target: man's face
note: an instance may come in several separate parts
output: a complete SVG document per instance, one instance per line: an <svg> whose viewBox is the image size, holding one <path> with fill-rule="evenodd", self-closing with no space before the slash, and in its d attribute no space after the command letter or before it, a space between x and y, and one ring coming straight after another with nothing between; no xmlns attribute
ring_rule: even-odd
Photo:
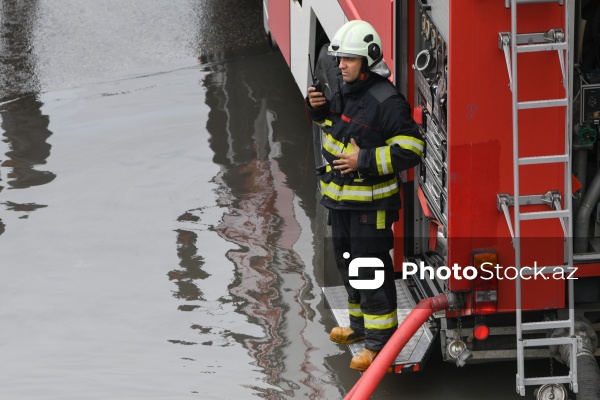
<svg viewBox="0 0 600 400"><path fill-rule="evenodd" d="M362 57L338 57L339 63L339 68L342 73L342 78L344 82L350 83L355 81L359 78L362 62Z"/></svg>

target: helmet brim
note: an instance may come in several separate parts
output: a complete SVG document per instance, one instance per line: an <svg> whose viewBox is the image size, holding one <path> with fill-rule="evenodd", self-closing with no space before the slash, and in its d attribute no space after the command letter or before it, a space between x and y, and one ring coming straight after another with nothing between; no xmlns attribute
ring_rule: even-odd
<svg viewBox="0 0 600 400"><path fill-rule="evenodd" d="M357 58L365 58L365 57L361 55L342 52L330 50L326 53L329 55L336 57L340 57Z"/></svg>

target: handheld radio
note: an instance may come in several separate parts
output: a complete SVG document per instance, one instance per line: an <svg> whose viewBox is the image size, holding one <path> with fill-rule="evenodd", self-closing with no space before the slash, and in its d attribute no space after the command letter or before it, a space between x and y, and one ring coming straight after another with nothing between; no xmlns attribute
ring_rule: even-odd
<svg viewBox="0 0 600 400"><path fill-rule="evenodd" d="M308 57L310 72L313 80L312 85L316 90L316 92L320 92L323 93L323 87L318 79L315 75L311 59L310 54L308 54Z"/></svg>

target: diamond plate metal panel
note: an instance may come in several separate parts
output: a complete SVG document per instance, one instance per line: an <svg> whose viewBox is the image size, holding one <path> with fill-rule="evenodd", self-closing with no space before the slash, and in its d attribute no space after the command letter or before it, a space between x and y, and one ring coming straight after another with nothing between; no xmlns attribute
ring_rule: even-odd
<svg viewBox="0 0 600 400"><path fill-rule="evenodd" d="M421 363L428 351L435 337L429 328L424 323L415 334L397 357L393 365L405 365ZM339 326L349 326L350 323L348 314L347 303L347 293L343 286L323 288L324 295ZM400 325L413 309L415 304L405 284L402 280L396 280L396 286L398 298L398 320ZM361 341L348 346L354 356L361 352L364 348L364 342Z"/></svg>

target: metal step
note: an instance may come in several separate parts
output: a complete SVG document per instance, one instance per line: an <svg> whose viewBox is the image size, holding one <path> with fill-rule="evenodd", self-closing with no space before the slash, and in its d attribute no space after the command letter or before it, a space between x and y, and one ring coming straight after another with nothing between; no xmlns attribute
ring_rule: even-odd
<svg viewBox="0 0 600 400"><path fill-rule="evenodd" d="M521 276L528 276L535 275L539 276L539 274L546 275L551 275L555 273L560 273L564 274L570 272L572 268L566 265L557 265L553 266L533 266L535 267L527 270L522 269L520 273Z"/></svg>
<svg viewBox="0 0 600 400"><path fill-rule="evenodd" d="M519 165L534 165L556 163L564 163L569 161L569 156L565 154L560 155L539 156L527 157L523 157L519 158Z"/></svg>
<svg viewBox="0 0 600 400"><path fill-rule="evenodd" d="M542 385L546 384L567 383L571 383L571 374L566 376L560 376L538 377L524 378L524 385Z"/></svg>
<svg viewBox="0 0 600 400"><path fill-rule="evenodd" d="M531 347L550 346L568 344L573 344L573 339L569 337L556 337L554 338L546 338L524 339L522 341L523 347Z"/></svg>
<svg viewBox="0 0 600 400"><path fill-rule="evenodd" d="M518 5L523 4L546 3L557 3L562 6L564 0L518 0L516 2ZM511 4L511 0L505 0L506 8L510 8Z"/></svg>
<svg viewBox="0 0 600 400"><path fill-rule="evenodd" d="M569 328L571 325L571 321L567 320L557 320L553 321L544 321L540 322L522 323L522 330L525 331L542 330L546 329Z"/></svg>
<svg viewBox="0 0 600 400"><path fill-rule="evenodd" d="M535 220L555 218L569 218L569 210L561 210L559 211L543 211L535 212L519 213L519 218L522 220Z"/></svg>
<svg viewBox="0 0 600 400"><path fill-rule="evenodd" d="M392 372L396 373L421 370L422 363L429 353L432 344L438 332L434 332L429 328L427 324L423 324L407 344L397 357L392 365ZM349 326L350 322L348 312L348 294L343 286L323 287L323 292L328 305L332 312L338 326ZM415 308L416 303L403 280L395 280L396 285L398 306L398 323L401 324L411 311ZM348 345L353 357L364 350L364 340Z"/></svg>
<svg viewBox="0 0 600 400"><path fill-rule="evenodd" d="M529 109L545 108L558 107L564 107L568 105L568 101L565 97L564 99L551 99L547 100L527 101L518 102L518 110Z"/></svg>
<svg viewBox="0 0 600 400"><path fill-rule="evenodd" d="M563 42L559 42L555 43L543 43L522 45L518 45L516 49L517 53L525 53L547 51L561 51L567 49L567 43Z"/></svg>

